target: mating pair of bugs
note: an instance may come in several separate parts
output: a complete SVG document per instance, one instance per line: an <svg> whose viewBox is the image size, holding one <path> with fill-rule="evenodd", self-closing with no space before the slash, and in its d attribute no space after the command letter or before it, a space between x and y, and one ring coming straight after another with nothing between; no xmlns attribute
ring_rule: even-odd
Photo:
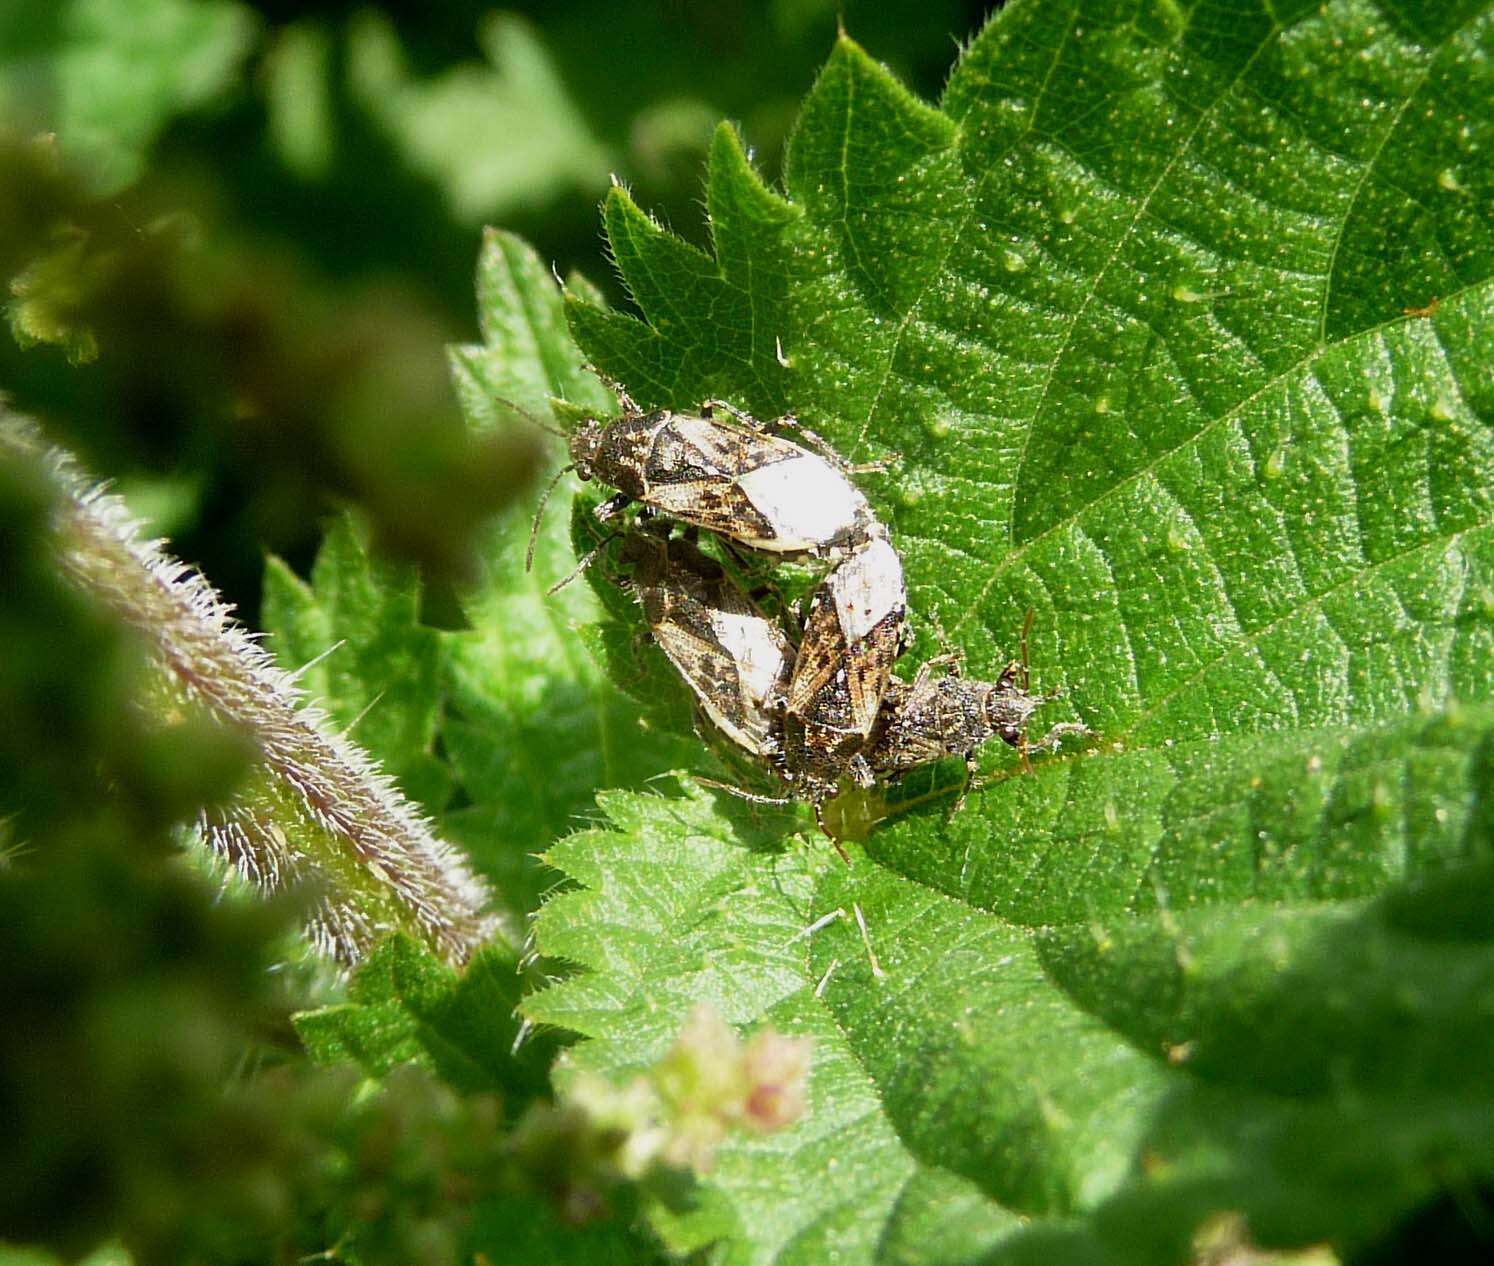
<svg viewBox="0 0 1494 1266"><path fill-rule="evenodd" d="M783 798L736 792L762 802L810 801L819 813L847 777L865 788L942 757L962 756L973 772L976 750L996 736L1027 753L1026 721L1046 697L1032 695L1024 656L992 683L963 678L955 655L944 654L922 666L911 684L894 679L891 668L909 640L902 563L865 498L849 479L857 471L789 416L766 424L721 401L707 401L697 414L642 410L618 384L613 384L623 413L612 421L585 420L567 438L571 460L545 493L569 470L619 490L594 513L608 524L633 502L643 509L644 526L611 534L582 560L578 572L617 536L624 537L621 555L653 636L720 734L776 771L789 794ZM755 603L718 562L701 552L694 538L701 529L717 534L726 544L784 558L809 557L833 564L809 600L797 641ZM1062 734L1084 730L1072 724L1054 728L1036 747L1054 746ZM797 427L817 453L774 432ZM672 535L671 521L685 525L685 535Z"/></svg>

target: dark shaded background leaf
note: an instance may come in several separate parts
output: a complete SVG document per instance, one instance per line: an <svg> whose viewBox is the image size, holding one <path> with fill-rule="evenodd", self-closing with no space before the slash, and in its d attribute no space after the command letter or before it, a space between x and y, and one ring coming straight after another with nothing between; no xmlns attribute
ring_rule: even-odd
<svg viewBox="0 0 1494 1266"><path fill-rule="evenodd" d="M420 588L414 571L370 557L365 539L351 520L343 517L330 527L307 585L276 557L267 562L262 618L278 660L286 667L304 669L299 680L312 698L329 701L337 721L395 777L404 793L433 812L445 805L452 784L449 768L432 752L440 707L441 665L439 633L419 623Z"/></svg>
<svg viewBox="0 0 1494 1266"><path fill-rule="evenodd" d="M528 1097L541 1090L554 1048L546 1041L519 1043L519 1023L514 1013L523 984L513 954L496 945L479 955L459 976L407 938L392 938L362 965L346 1002L296 1016L297 1030L313 1059L329 1064L351 1059L376 1078L409 1061L435 1070L447 1084L467 1093L506 1090Z"/></svg>

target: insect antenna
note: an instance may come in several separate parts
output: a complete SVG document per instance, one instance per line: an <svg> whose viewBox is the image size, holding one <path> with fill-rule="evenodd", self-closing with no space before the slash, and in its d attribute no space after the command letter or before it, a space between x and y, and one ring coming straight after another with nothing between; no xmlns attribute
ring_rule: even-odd
<svg viewBox="0 0 1494 1266"><path fill-rule="evenodd" d="M544 490L533 520L526 553L525 573L531 571L538 533L544 511L555 488L563 476L575 469L575 464L571 463L557 471Z"/></svg>
<svg viewBox="0 0 1494 1266"><path fill-rule="evenodd" d="M540 419L534 412L512 400L493 392L492 397L495 401L518 414L536 428L556 436L565 441L569 440L569 434L561 429Z"/></svg>
<svg viewBox="0 0 1494 1266"><path fill-rule="evenodd" d="M547 591L547 596L552 596L569 584L585 571L595 560L601 552L609 543L622 535L622 531L613 531L600 541L580 559L575 568L561 580L552 585Z"/></svg>

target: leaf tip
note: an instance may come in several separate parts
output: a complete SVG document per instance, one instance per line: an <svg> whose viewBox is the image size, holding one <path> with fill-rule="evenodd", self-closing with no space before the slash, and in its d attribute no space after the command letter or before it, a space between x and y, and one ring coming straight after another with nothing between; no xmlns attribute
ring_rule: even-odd
<svg viewBox="0 0 1494 1266"><path fill-rule="evenodd" d="M629 239L636 241L666 237L665 229L641 208L626 187L614 184L608 191L603 202L603 221L608 244L613 255L613 261L620 271L624 271L618 257L619 245Z"/></svg>
<svg viewBox="0 0 1494 1266"><path fill-rule="evenodd" d="M837 14L837 34L832 48L830 61L834 62L837 58L860 58L870 60L868 55L862 46L853 38L848 33L843 23L843 15Z"/></svg>
<svg viewBox="0 0 1494 1266"><path fill-rule="evenodd" d="M623 184L614 181L609 187L603 199L602 208L604 217L610 218L615 215L629 214L643 217L644 215L629 191Z"/></svg>
<svg viewBox="0 0 1494 1266"><path fill-rule="evenodd" d="M783 223L797 214L797 209L770 188L753 165L752 156L736 126L727 120L716 127L708 155L707 201L714 241L722 223L744 215L752 223L769 225Z"/></svg>
<svg viewBox="0 0 1494 1266"><path fill-rule="evenodd" d="M743 139L737 126L732 120L722 120L714 127L709 153L709 161L713 170L718 163L729 163L735 165L748 165L749 161Z"/></svg>

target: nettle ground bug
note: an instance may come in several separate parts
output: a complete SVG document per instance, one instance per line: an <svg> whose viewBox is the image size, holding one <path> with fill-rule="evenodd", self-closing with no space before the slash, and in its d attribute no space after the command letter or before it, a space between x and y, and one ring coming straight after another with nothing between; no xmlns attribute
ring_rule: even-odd
<svg viewBox="0 0 1494 1266"><path fill-rule="evenodd" d="M627 583L640 604L654 640L694 694L699 708L722 734L755 757L772 759L782 747L775 709L789 681L795 651L779 624L761 612L718 563L706 556L689 539L669 537L667 525L663 531L634 531L624 538L620 557L632 570Z"/></svg>
<svg viewBox="0 0 1494 1266"><path fill-rule="evenodd" d="M848 775L864 786L872 785L873 772L862 751L871 736L891 679L891 667L906 643L906 592L900 558L887 540L879 537L866 542L829 573L812 596L783 710L783 750L780 769L785 781L802 797L818 805L835 794L842 778Z"/></svg>
<svg viewBox="0 0 1494 1266"><path fill-rule="evenodd" d="M663 409L644 412L619 384L612 383L623 412L613 420L584 420L566 436L571 462L556 475L542 497L531 534L525 568L531 565L541 514L559 478L572 469L582 481L596 480L619 490L616 496L596 508L597 519L606 523L634 501L649 512L713 532L748 548L781 556L837 558L885 532L849 474L882 468L880 463L857 467L846 464L827 449L818 454L772 432L799 424L790 414L767 424L722 401L705 401L698 415ZM824 443L801 426L800 431L819 445ZM582 560L578 572L590 562L595 551Z"/></svg>
<svg viewBox="0 0 1494 1266"><path fill-rule="evenodd" d="M772 432L797 423L790 416L765 424L721 401L706 401L697 414L642 409L614 382L622 413L612 420L584 419L565 436L572 462L546 488L530 535L529 566L545 503L567 470L618 490L587 519L606 525L636 502L644 526L614 530L584 556L566 584L618 536L625 536L621 555L650 631L715 731L777 772L789 796L765 796L706 779L699 780L751 801L774 804L808 801L843 858L847 856L827 819L826 807L848 779L864 788L950 756L965 758L969 790L979 748L998 736L1023 753L1055 746L1064 734L1088 732L1077 723L1057 726L1035 745L1025 738L1030 716L1051 697L1031 693L1024 626L1022 658L993 682L964 679L952 654L926 663L911 684L892 679L892 667L907 642L906 591L901 562L884 529L848 476L859 470L830 453L815 453ZM834 564L810 597L797 651L783 627L752 602L722 566L695 545L700 530L716 534L727 559L741 563L740 547L780 558L811 557ZM685 525L685 536L672 536L673 522Z"/></svg>
<svg viewBox="0 0 1494 1266"><path fill-rule="evenodd" d="M815 593L805 634L808 653L797 652L780 624L761 611L717 562L703 555L688 536L670 538L667 524L661 530L637 530L625 537L620 559L633 570L628 585L641 604L652 636L696 697L698 708L720 733L775 770L791 795L768 796L704 778L698 781L749 801L766 804L814 803L816 810L836 792L844 773L870 783L871 769L858 755L871 729L901 633L904 602L900 565L886 541L871 541L830 573ZM847 857L839 841L831 838L843 858Z"/></svg>
<svg viewBox="0 0 1494 1266"><path fill-rule="evenodd" d="M1029 753L1057 749L1062 737L1089 734L1088 727L1072 721L1056 725L1035 744L1027 739L1027 721L1038 708L1058 697L1054 694L1032 694L1027 645L1033 614L1029 609L1022 632L1020 661L1009 664L995 683L960 676L958 654L945 653L921 665L912 683L893 681L884 696L881 712L864 757L877 777L899 777L917 766L956 756L965 759L967 780L954 806L957 811L975 780L979 748L997 737L1018 750L1030 773Z"/></svg>

